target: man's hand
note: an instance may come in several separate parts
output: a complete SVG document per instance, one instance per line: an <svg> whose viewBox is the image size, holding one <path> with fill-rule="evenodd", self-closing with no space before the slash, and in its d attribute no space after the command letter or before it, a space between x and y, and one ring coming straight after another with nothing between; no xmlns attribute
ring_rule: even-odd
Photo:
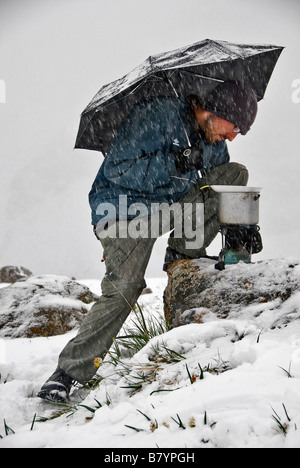
<svg viewBox="0 0 300 468"><path fill-rule="evenodd" d="M179 152L174 154L174 158L176 167L178 171L182 173L186 173L195 170L200 170L203 166L203 152L202 141L198 140L196 144Z"/></svg>

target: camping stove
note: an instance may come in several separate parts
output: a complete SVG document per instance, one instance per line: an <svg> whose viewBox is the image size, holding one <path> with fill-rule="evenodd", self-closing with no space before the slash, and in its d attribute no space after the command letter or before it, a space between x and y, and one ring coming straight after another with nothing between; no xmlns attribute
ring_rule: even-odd
<svg viewBox="0 0 300 468"><path fill-rule="evenodd" d="M219 270L223 270L225 265L238 263L242 261L246 263L251 263L251 259L258 233L260 229L258 225L259 219L259 201L261 188L254 187L234 186L214 186L210 187L218 193L218 219L220 223L220 229L222 240L222 249L219 255L218 263L214 266Z"/></svg>

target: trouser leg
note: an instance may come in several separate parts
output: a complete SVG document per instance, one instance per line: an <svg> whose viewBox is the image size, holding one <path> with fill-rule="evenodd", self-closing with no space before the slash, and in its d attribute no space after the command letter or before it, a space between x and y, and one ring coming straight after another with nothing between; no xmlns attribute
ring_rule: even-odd
<svg viewBox="0 0 300 468"><path fill-rule="evenodd" d="M194 231L199 223L196 222L196 204L200 204L204 202L204 241L202 246L197 248L187 248L187 244L192 240L187 238L184 231L179 238L175 238L173 233L171 233L168 244L171 248L192 258L198 258L205 255L205 250L215 238L219 230L219 224L217 216L218 200L218 194L212 190L204 192L200 188L209 185L239 185L243 186L247 185L248 179L248 172L245 166L237 163L229 163L213 169L206 174L192 190L179 201L182 206L182 210L184 210L184 204L192 203L191 223Z"/></svg>
<svg viewBox="0 0 300 468"><path fill-rule="evenodd" d="M106 265L106 274L101 284L102 288L102 295L92 307L79 330L77 336L66 345L59 357L59 367L81 384L91 379L97 370L94 364L94 360L97 356L102 359L111 346L120 329L145 286L144 274L156 239L133 239L129 238L107 238L101 240L103 246Z"/></svg>
<svg viewBox="0 0 300 468"><path fill-rule="evenodd" d="M106 274L102 282L102 296L93 306L81 326L76 337L68 343L59 356L59 367L74 379L81 383L85 383L93 377L97 370L93 361L97 357L103 358L111 346L113 341L145 286L144 275L156 239L150 237L137 239L127 236L127 238L106 238L101 240L106 258ZM191 203L193 207L192 215L194 219L196 212L195 207L197 203L203 203L203 196L200 188L205 185L247 185L248 173L244 166L232 163L212 169L180 202L183 207L185 203ZM203 252L215 237L219 229L217 218L217 195L211 190L205 200L204 227L204 243L202 247L194 250L185 248L188 240L183 232L180 238L169 237L169 245L175 250L195 258L202 256Z"/></svg>

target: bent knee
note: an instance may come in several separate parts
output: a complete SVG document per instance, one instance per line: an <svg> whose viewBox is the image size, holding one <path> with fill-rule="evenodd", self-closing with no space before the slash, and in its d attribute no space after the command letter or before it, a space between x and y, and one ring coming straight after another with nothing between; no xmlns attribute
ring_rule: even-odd
<svg viewBox="0 0 300 468"><path fill-rule="evenodd" d="M246 186L248 182L249 178L249 173L247 167L242 164L234 162L230 162L229 164L228 162L228 169L231 174L231 181L232 179L231 185L239 185Z"/></svg>
<svg viewBox="0 0 300 468"><path fill-rule="evenodd" d="M105 295L119 295L125 297L131 297L135 298L138 297L146 286L146 283L144 279L138 279L133 282L128 282L124 279L122 280L115 278L110 278L106 275L103 279L101 284L102 294Z"/></svg>

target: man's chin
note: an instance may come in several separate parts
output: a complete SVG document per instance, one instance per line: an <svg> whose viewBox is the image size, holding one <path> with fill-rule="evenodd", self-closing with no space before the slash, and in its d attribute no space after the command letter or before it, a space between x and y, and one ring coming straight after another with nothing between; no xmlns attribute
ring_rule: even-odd
<svg viewBox="0 0 300 468"><path fill-rule="evenodd" d="M206 137L205 140L208 144L213 144L217 142L218 141L220 141L216 138L212 138Z"/></svg>

